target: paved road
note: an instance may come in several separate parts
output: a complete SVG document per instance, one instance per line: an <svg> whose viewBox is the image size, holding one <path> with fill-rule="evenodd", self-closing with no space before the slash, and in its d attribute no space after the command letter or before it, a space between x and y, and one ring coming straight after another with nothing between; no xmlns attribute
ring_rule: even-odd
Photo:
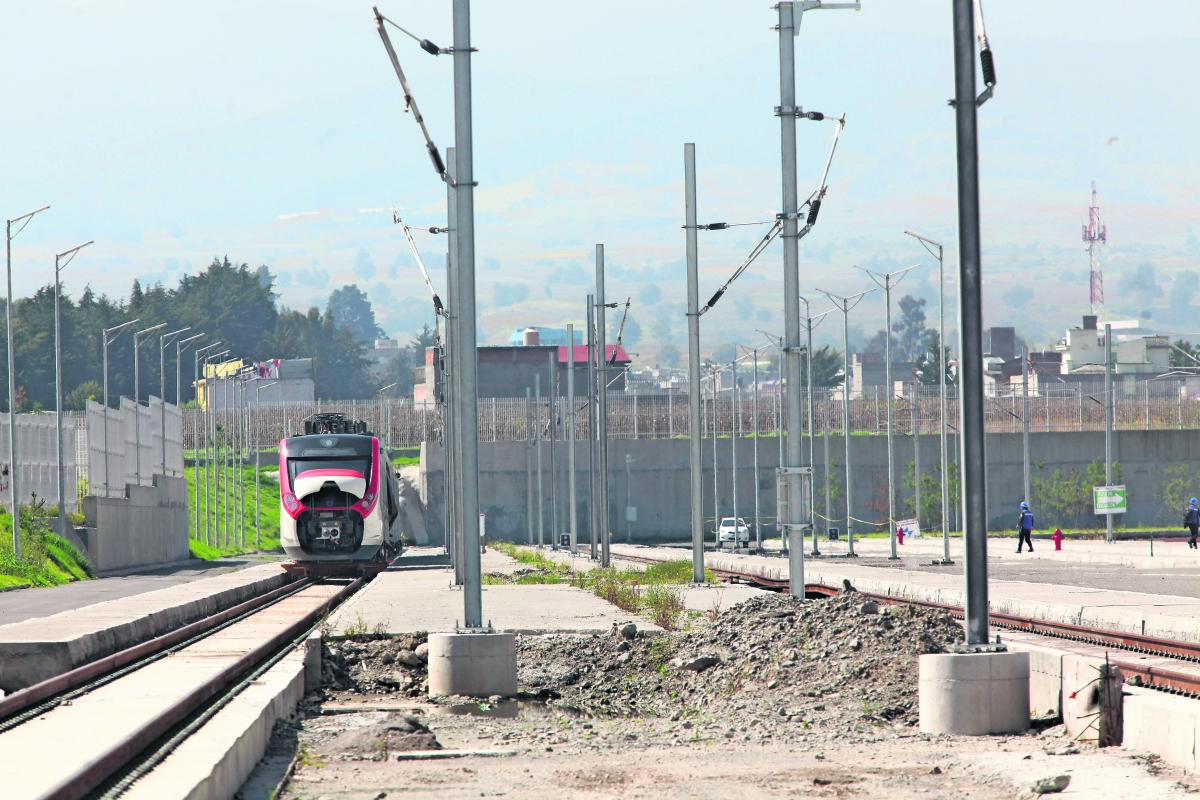
<svg viewBox="0 0 1200 800"><path fill-rule="evenodd" d="M165 588L200 579L238 570L272 560L283 560L282 556L269 557L246 556L234 559L206 562L193 560L180 567L161 568L140 574L81 581L59 586L16 590L0 593L0 626L49 615L98 603Z"/></svg>
<svg viewBox="0 0 1200 800"><path fill-rule="evenodd" d="M988 574L991 580L1022 581L1045 584L1052 584L1200 598L1200 569L1140 569L1120 565L1075 563L1044 560L1022 561L989 559ZM885 559L861 558L853 563L885 569L896 569L901 562L908 570L962 575L962 563L951 566L932 566L928 560L904 559L900 562L891 562Z"/></svg>

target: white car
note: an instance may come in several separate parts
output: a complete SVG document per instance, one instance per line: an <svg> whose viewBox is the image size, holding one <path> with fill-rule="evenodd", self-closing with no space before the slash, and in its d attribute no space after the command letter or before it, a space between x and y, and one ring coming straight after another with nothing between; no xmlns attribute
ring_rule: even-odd
<svg viewBox="0 0 1200 800"><path fill-rule="evenodd" d="M736 547L743 544L748 545L750 540L750 534L749 529L743 518L737 518L736 525L734 518L730 517L722 519L719 527L718 538L718 543L723 544L727 542L732 542Z"/></svg>

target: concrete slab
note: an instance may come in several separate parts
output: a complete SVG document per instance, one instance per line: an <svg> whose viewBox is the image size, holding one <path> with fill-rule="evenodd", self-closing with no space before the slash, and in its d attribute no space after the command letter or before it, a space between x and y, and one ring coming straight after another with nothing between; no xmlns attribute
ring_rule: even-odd
<svg viewBox="0 0 1200 800"><path fill-rule="evenodd" d="M286 657L243 692L163 761L156 769L136 783L123 797L129 800L225 800L234 796L265 752L277 719L295 719L297 706L304 695L306 651L300 650Z"/></svg>
<svg viewBox="0 0 1200 800"><path fill-rule="evenodd" d="M165 633L284 585L289 579L277 564L264 564L252 568L84 607L0 627L0 690L12 692Z"/></svg>
<svg viewBox="0 0 1200 800"><path fill-rule="evenodd" d="M58 782L96 759L112 743L127 738L153 718L250 651L343 588L335 584L310 587L249 618L200 641L168 658L162 659L35 719L0 735L0 774L5 775L5 797L17 800L47 796ZM303 688L303 656L298 657L299 687Z"/></svg>
<svg viewBox="0 0 1200 800"><path fill-rule="evenodd" d="M331 616L329 623L333 635L345 635L347 629L392 634L420 631L440 632L451 631L463 620L463 596L461 590L450 586L454 574L449 571L421 571L417 572L382 573ZM499 631L518 633L608 633L613 625L633 621L641 628L661 630L645 619L623 611L590 593L568 585L491 585L483 587L483 618Z"/></svg>

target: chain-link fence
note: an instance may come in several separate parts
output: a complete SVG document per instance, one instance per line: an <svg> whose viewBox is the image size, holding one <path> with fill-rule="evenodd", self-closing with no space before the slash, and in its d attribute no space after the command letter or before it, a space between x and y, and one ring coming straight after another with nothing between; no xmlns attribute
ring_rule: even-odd
<svg viewBox="0 0 1200 800"><path fill-rule="evenodd" d="M302 431L303 419L316 413L342 413L362 421L391 448L416 448L424 441L440 441L444 433L442 406L403 400L272 404L241 410L249 417L255 446L273 449L282 438ZM1200 396L1191 396L1183 380L1142 381L1131 388L1120 386L1113 391L1114 426L1118 429L1200 428ZM688 395L684 393L619 393L609 393L607 404L609 437L613 439L671 438L688 436ZM1046 385L1028 397L1028 417L1031 431L1104 430L1106 398L1103 383ZM762 390L755 401L752 389L740 389L735 400L731 391L702 397L702 436L728 435L778 435L783 417L779 392ZM542 398L540 405L522 398L481 398L478 403L480 440L485 441L523 441L533 433L526 417L540 422L544 436L563 437L569 415L566 398ZM933 433L940 431L940 404L937 386L909 386L892 398L893 431ZM840 434L846 427L840 389L819 388L812 394L813 418L810 426L807 396L802 401L803 428ZM849 400L850 432L885 434L888 397L880 386ZM986 426L989 433L1022 431L1026 401L1019 390L1005 386L1006 393L986 397ZM184 448L194 450L197 432L215 423L223 427L238 410L205 412L193 409L183 412ZM587 440L594 431L586 398L576 398L576 437ZM957 431L959 410L955 388L949 388L947 430Z"/></svg>

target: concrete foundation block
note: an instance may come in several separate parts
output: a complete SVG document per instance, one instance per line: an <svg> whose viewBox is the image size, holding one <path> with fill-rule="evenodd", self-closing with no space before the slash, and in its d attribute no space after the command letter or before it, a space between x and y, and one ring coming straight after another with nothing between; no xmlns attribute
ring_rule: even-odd
<svg viewBox="0 0 1200 800"><path fill-rule="evenodd" d="M306 695L319 690L322 683L322 658L323 638L321 632L317 630L310 634L305 642L304 657L304 691Z"/></svg>
<svg viewBox="0 0 1200 800"><path fill-rule="evenodd" d="M1002 652L997 653L943 654L921 655L919 661L919 706L920 728L922 732L973 735L1020 732L1028 729L1030 722L1030 658L1027 652Z"/></svg>
<svg viewBox="0 0 1200 800"><path fill-rule="evenodd" d="M1023 642L1014 644L1010 641L1006 643L1011 652L1028 652L1030 659L1030 707L1031 715L1062 716L1062 651L1051 647L1043 647Z"/></svg>
<svg viewBox="0 0 1200 800"><path fill-rule="evenodd" d="M1067 653L1062 656L1062 716L1068 734L1078 742L1096 744L1099 736L1100 688L1098 679L1104 659Z"/></svg>
<svg viewBox="0 0 1200 800"><path fill-rule="evenodd" d="M1200 729L1200 700L1172 695L1151 689L1127 687L1124 699L1123 744L1127 749L1145 751L1159 754L1167 764L1193 771L1198 767L1197 751L1198 729Z"/></svg>
<svg viewBox="0 0 1200 800"><path fill-rule="evenodd" d="M428 670L430 696L455 695L485 697L494 695L511 696L518 692L515 634L499 633L441 633L429 635Z"/></svg>

